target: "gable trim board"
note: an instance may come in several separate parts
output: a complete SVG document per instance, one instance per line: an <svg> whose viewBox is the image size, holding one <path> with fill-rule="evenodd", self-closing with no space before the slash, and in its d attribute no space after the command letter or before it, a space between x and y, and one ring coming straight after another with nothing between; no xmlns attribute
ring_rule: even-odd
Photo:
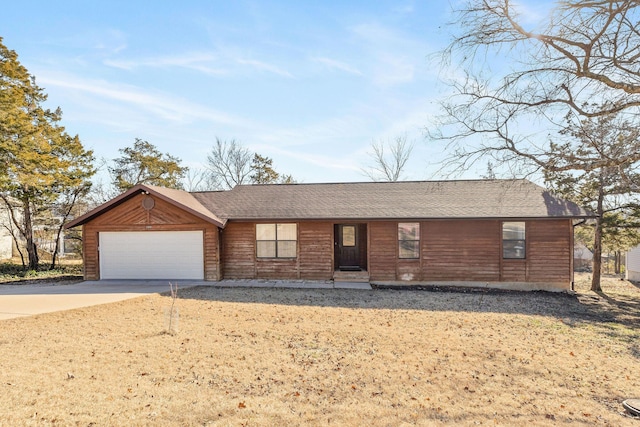
<svg viewBox="0 0 640 427"><path fill-rule="evenodd" d="M361 260L371 282L461 282L490 287L492 283L514 288L545 289L569 289L573 278L573 219L592 217L590 213L572 203L557 198L535 184L519 180L478 180L473 181L325 184L261 185L238 186L230 191L192 193L140 185L69 223L67 227L83 226L84 267L86 280L113 278L148 278L173 279L185 277L209 280L232 279L289 279L332 280L337 269L334 251L336 224L363 224L366 259ZM257 258L256 227L259 223L297 223L296 258ZM502 259L501 221L524 221L527 225L527 258L523 260ZM398 255L398 222L420 222L420 256L414 259L400 259ZM200 252L192 251L197 244L180 242L185 233L200 233ZM115 232L116 246L102 240ZM137 271L133 259L144 261L144 267ZM160 269L174 260L179 263L168 270Z"/></svg>

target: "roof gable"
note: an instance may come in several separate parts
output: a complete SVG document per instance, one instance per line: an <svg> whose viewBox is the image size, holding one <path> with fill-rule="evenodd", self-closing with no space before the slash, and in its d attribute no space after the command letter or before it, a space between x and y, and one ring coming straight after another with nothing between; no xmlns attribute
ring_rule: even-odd
<svg viewBox="0 0 640 427"><path fill-rule="evenodd" d="M64 228L72 228L84 224L137 195L141 193L150 194L175 206L205 221L213 224L219 227L223 227L226 221L221 219L206 208L191 194L185 191L143 184L140 184L133 187L124 193L107 202L66 224Z"/></svg>

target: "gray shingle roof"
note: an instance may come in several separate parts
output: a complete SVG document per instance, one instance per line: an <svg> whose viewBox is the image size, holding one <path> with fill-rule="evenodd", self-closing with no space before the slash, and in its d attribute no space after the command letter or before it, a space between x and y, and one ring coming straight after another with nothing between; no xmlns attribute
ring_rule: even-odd
<svg viewBox="0 0 640 427"><path fill-rule="evenodd" d="M255 185L240 185L229 191L191 193L203 206L223 220L282 219L395 219L462 218L568 218L591 217L591 213L571 202L558 198L543 188L526 180L462 180L453 181L385 182L309 184Z"/></svg>
<svg viewBox="0 0 640 427"><path fill-rule="evenodd" d="M594 215L575 204L557 197L541 187L526 180L466 180L462 181L441 181L342 183L314 184L248 185L238 186L229 191L197 192L192 193L148 185L139 185L65 225L66 229L81 225L138 194L145 192L165 200L207 221L223 227L228 220L290 220L333 219L337 220L483 218L584 218Z"/></svg>

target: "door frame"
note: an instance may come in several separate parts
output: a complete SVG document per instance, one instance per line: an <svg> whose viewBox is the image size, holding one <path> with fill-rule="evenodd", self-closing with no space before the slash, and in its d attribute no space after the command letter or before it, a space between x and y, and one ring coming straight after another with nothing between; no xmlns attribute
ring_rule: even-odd
<svg viewBox="0 0 640 427"><path fill-rule="evenodd" d="M368 257L368 228L366 223L350 222L334 223L334 271L367 271ZM341 238L343 237L342 228L353 226L355 233L355 262L342 264L341 249L342 245Z"/></svg>

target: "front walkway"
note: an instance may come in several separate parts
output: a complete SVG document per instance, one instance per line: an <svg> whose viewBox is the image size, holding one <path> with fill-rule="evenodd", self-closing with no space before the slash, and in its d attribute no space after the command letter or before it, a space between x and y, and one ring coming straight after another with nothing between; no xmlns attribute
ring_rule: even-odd
<svg viewBox="0 0 640 427"><path fill-rule="evenodd" d="M283 280L229 280L215 282L202 282L202 286L221 287L245 287L268 288L282 288L305 289L344 289L373 290L368 282L323 281Z"/></svg>
<svg viewBox="0 0 640 427"><path fill-rule="evenodd" d="M277 288L300 289L344 289L373 290L368 282L327 281L317 280L278 280L256 279L225 279L220 281L180 280L111 280L87 281L82 283L93 286L118 285L150 285L165 286L167 291L169 291L169 283L177 283L179 288L199 286L230 288Z"/></svg>

